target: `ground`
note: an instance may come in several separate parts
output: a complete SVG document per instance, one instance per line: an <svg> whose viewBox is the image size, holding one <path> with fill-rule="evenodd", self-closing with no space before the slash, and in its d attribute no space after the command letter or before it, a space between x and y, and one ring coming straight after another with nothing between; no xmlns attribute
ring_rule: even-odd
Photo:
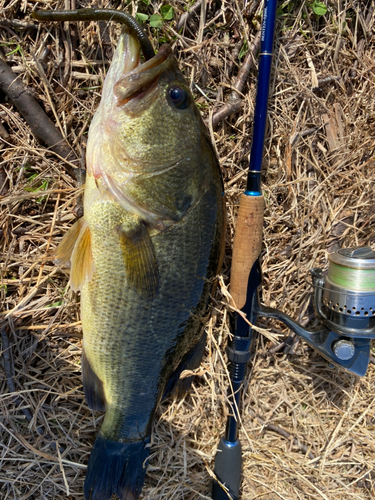
<svg viewBox="0 0 375 500"><path fill-rule="evenodd" d="M375 203L373 192L375 129L375 1L292 2L287 0L279 6L263 171L263 187L266 203L261 261L263 273L262 302L280 308L300 321L313 323L310 268L327 268L328 254L344 246L375 245ZM0 279L2 344L0 442L0 500L82 499L86 463L103 415L89 410L83 395L80 370L81 339L79 296L68 287L69 270L55 266L48 257L79 214L82 189L68 169L78 164L58 157L35 139L25 121L4 94L0 92ZM217 150L225 184L228 221L225 259L206 325L208 340L202 368L190 393L180 402L162 404L153 431L151 458L141 499L210 499L210 484L216 447L225 427L227 380L225 349L229 331L228 294L233 236L239 198L244 189L251 142L257 71L256 61L246 57L259 32L262 8L258 1L203 1L186 23L178 26L183 13L195 6L184 0L123 2L103 0L100 6L140 13L155 48L169 40L195 96ZM261 329L245 386L240 435L243 447L243 479L241 491L242 500L369 499L374 497L375 436L374 397L375 366L371 364L365 377L359 378L331 366L302 341L287 349L280 345L291 333L276 322L259 321ZM31 90L83 165L89 123L99 102L102 84L118 37L118 27L113 23L39 24L30 17L34 9L74 8L75 0L66 3L0 0L0 55ZM235 101L235 111L216 124L218 111L229 101ZM250 70L242 85L237 76L246 63ZM77 2L77 7L88 7L90 2Z"/></svg>

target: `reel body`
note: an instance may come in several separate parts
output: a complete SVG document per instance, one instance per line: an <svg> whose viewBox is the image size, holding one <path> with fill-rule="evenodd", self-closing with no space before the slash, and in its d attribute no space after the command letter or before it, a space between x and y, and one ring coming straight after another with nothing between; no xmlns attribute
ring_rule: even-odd
<svg viewBox="0 0 375 500"><path fill-rule="evenodd" d="M375 253L370 247L356 247L339 250L329 256L329 266L327 276L319 267L311 270L314 292L314 306L316 314L321 323L317 330L309 330L296 323L291 317L276 309L266 307L261 304L258 297L253 297L256 301L255 308L260 316L275 318L282 322L302 338L330 362L355 374L361 376L365 375L369 363L371 339L375 339Z"/></svg>

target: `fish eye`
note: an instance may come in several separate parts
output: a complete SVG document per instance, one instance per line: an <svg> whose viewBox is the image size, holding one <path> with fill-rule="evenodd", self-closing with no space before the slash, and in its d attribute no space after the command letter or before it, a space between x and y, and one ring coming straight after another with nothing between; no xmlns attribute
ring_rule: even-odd
<svg viewBox="0 0 375 500"><path fill-rule="evenodd" d="M185 109L188 107L189 101L189 96L186 90L185 90L181 87L175 85L171 87L170 86L169 93L170 101L171 101L173 105L179 109Z"/></svg>

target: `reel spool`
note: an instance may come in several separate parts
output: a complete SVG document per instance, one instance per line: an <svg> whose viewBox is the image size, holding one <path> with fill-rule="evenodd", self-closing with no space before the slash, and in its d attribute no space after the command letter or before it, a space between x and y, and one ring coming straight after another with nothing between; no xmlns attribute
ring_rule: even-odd
<svg viewBox="0 0 375 500"><path fill-rule="evenodd" d="M365 375L369 363L371 339L375 338L375 253L370 247L355 247L340 250L330 255L328 272L326 276L321 269L315 267L311 270L314 292L314 307L318 318L322 322L318 330L309 330L304 328L287 315L276 309L268 308L257 302L256 307L258 314L262 316L276 318L300 336L312 347L330 362L360 376Z"/></svg>
<svg viewBox="0 0 375 500"><path fill-rule="evenodd" d="M361 330L375 329L375 253L368 247L357 247L355 248L342 249L335 253L330 255L328 273L325 279L322 299L325 318L332 323L340 326L342 330L348 333L354 330L353 335L361 334Z"/></svg>

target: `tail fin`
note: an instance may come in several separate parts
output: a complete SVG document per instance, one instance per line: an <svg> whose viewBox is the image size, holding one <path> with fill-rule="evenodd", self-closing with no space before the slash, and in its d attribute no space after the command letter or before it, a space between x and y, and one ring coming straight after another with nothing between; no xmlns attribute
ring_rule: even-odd
<svg viewBox="0 0 375 500"><path fill-rule="evenodd" d="M84 496L85 500L110 500L115 493L120 500L137 500L141 492L144 482L146 470L146 466L145 462L149 455L149 449L144 447L148 441L139 441L128 443L124 443L108 440L99 434L94 444L89 460L86 478L84 486Z"/></svg>

